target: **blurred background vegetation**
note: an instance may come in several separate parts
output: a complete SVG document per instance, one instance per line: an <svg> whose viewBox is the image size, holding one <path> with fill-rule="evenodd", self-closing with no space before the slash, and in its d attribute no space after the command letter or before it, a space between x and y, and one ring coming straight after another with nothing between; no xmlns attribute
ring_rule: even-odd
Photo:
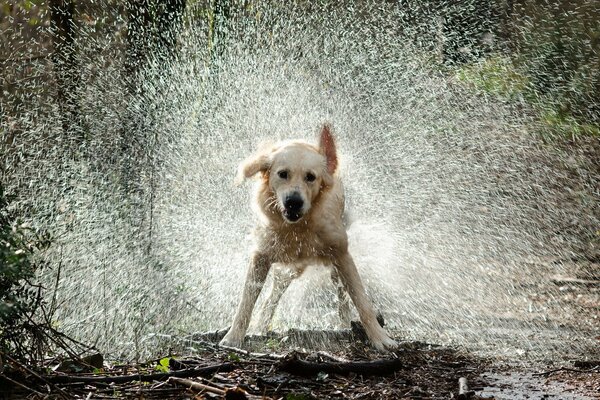
<svg viewBox="0 0 600 400"><path fill-rule="evenodd" d="M24 157L34 157L23 134L45 113L59 113L63 125L60 133L34 139L69 150L74 158L84 156L88 137L85 114L79 106L87 83L109 70L123 75L123 104L143 90L141 80L147 79L146 63L177 57L180 28L191 21L203 20L207 27L206 40L212 58L226 51L227 36L235 33L230 27L242 19L249 21L260 18L253 10L252 0L113 0L91 1L63 0L0 1L0 118L1 184L13 179ZM398 40L409 40L422 50L433 69L457 84L507 102L529 116L534 130L551 146L578 146L578 140L593 144L588 149L592 158L597 156L600 133L600 2L595 0L491 0L437 1L400 0L389 3L401 8L403 19L398 22ZM19 224L18 215L28 210L11 210L4 191L0 191L0 266L0 351L8 351L32 342L31 335L15 336L16 329L31 322L31 311L40 306L34 283L29 280L35 276L35 250L43 239L27 239L27 229ZM141 175L153 175L152 153L135 158L121 155L146 151L137 147L139 135L151 135L151 122L139 119L140 111L130 112L125 107L117 123L122 125L119 137L102 139L118 142L118 151L105 157L122 164L120 182L126 192L134 192ZM314 1L297 1L300 12L312 12ZM328 7L344 7L346 2L322 1L318 4Z"/></svg>
<svg viewBox="0 0 600 400"><path fill-rule="evenodd" d="M404 20L397 23L405 36L398 40L411 40L429 54L432 63L439 63L439 70L485 93L534 106L542 133L570 136L599 134L600 112L600 1L569 1L537 0L533 1L503 0L422 1L400 0L393 3L403 10ZM221 46L225 41L219 38L227 24L240 18L252 19L261 17L252 14L252 0L174 0L82 1L70 0L42 1L20 0L0 2L0 66L2 70L0 81L3 93L1 105L3 135L5 143L24 128L13 124L16 114L26 112L32 100L49 103L56 99L64 118L66 131L75 129L83 122L77 114L76 95L85 79L92 78L94 66L78 64L84 52L92 50L113 53L114 62L122 63L123 70L132 76L141 70L150 53L162 52L165 56L172 57L177 46L177 32L183 20L200 17L207 20L210 29L207 46ZM97 37L109 37L113 49L93 49ZM48 76L39 76L39 63L49 63ZM311 13L311 2L299 1L299 7ZM344 7L344 2L320 1L332 7ZM79 134L67 133L74 141Z"/></svg>

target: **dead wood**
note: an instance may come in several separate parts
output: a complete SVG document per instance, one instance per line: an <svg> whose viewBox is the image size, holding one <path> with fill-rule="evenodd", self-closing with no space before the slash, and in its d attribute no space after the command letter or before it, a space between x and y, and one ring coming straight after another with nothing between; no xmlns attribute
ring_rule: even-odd
<svg viewBox="0 0 600 400"><path fill-rule="evenodd" d="M222 396L226 399L245 399L252 400L265 399L269 399L266 397L253 395L248 393L239 387L235 387L224 389L219 388L204 384L199 382L181 378L171 377L167 382L178 384L200 392L208 392L216 394Z"/></svg>
<svg viewBox="0 0 600 400"><path fill-rule="evenodd" d="M381 359L370 361L331 362L311 362L299 359L296 354L293 354L280 362L276 367L281 371L287 372L295 375L306 376L316 375L319 373L330 373L342 375L353 373L365 376L370 376L374 375L381 376L391 374L403 368L404 366L400 359Z"/></svg>
<svg viewBox="0 0 600 400"><path fill-rule="evenodd" d="M564 367L554 369L543 372L538 373L534 373L531 375L536 376L549 376L556 373L561 372L579 373L583 373L600 372L597 368L598 367L594 367L589 369L576 369Z"/></svg>
<svg viewBox="0 0 600 400"><path fill-rule="evenodd" d="M177 384L202 392L208 392L217 394L223 396L225 395L225 390L215 387L203 384L202 383L183 378L174 377L170 377L168 380L169 383L173 383Z"/></svg>
<svg viewBox="0 0 600 400"><path fill-rule="evenodd" d="M67 375L51 375L41 376L44 381L52 383L87 383L91 384L100 383L123 383L135 381L148 382L163 380L173 377L191 377L209 375L217 372L230 371L236 368L236 365L232 363L225 363L206 367L190 369L186 369L165 373L143 374L139 374L116 376L89 376Z"/></svg>
<svg viewBox="0 0 600 400"><path fill-rule="evenodd" d="M234 347L222 345L218 345L218 348L224 349L233 352L257 359L278 360L285 358L285 355L283 355L272 353L264 353L252 352L242 349Z"/></svg>
<svg viewBox="0 0 600 400"><path fill-rule="evenodd" d="M600 360L579 360L573 362L573 366L577 368L590 369L599 368L600 366Z"/></svg>
<svg viewBox="0 0 600 400"><path fill-rule="evenodd" d="M573 277L558 275L554 275L550 279L553 283L557 285L569 285L569 284L573 285L590 286L588 287L600 286L600 280L592 279L585 279Z"/></svg>

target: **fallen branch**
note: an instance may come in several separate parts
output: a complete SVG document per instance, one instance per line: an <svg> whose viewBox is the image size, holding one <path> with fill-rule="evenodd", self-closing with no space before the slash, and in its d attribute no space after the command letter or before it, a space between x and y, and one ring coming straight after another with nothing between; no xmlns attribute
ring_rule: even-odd
<svg viewBox="0 0 600 400"><path fill-rule="evenodd" d="M592 279L584 279L578 278L559 275L554 275L550 279L553 283L557 285L566 285L570 284L573 285L592 286L590 287L596 286L600 286L600 280Z"/></svg>
<svg viewBox="0 0 600 400"><path fill-rule="evenodd" d="M598 367L594 367L589 369L576 369L564 367L559 368L539 373L534 373L531 375L536 376L548 376L558 372L565 372L580 373L584 373L599 372L597 368Z"/></svg>
<svg viewBox="0 0 600 400"><path fill-rule="evenodd" d="M354 373L366 376L371 375L387 375L402 369L404 366L400 359L382 359L370 361L331 362L311 362L298 359L297 354L292 354L291 356L283 360L278 364L277 368L282 371L296 375L307 376L316 375L320 372L344 375Z"/></svg>
<svg viewBox="0 0 600 400"><path fill-rule="evenodd" d="M3 380L5 380L25 390L30 393L33 393L43 398L44 394L34 389L27 386L22 383L12 379L9 377L5 375L0 375L0 382L1 384Z"/></svg>
<svg viewBox="0 0 600 400"><path fill-rule="evenodd" d="M11 357L6 354L3 354L12 365L14 367L12 368L21 369L25 371L39 380L52 387L68 398L67 393L62 389L55 385L51 382L46 380L41 376L33 370L17 360ZM10 378L4 375L1 376L13 382L18 383ZM22 384L19 383L20 387L27 387ZM31 389L32 391L37 393L35 390Z"/></svg>
<svg viewBox="0 0 600 400"><path fill-rule="evenodd" d="M600 366L600 360L580 360L578 361L574 361L573 366L577 368L592 369L596 368L597 370Z"/></svg>
<svg viewBox="0 0 600 400"><path fill-rule="evenodd" d="M249 357L261 359L275 360L279 360L283 359L286 355L282 355L273 353L262 353L252 352L242 349L234 347L222 345L218 345L218 348L224 349L232 352L244 355Z"/></svg>
<svg viewBox="0 0 600 400"><path fill-rule="evenodd" d="M217 372L230 371L236 368L236 365L232 363L225 363L212 366L190 369L185 369L166 373L140 374L117 376L91 376L69 375L50 375L42 376L42 380L52 383L121 383L136 381L149 382L163 380L173 377L191 377L207 375Z"/></svg>
<svg viewBox="0 0 600 400"><path fill-rule="evenodd" d="M194 390L201 392L208 392L216 394L222 396L226 399L246 399L251 400L266 399L268 400L268 398L261 396L252 395L248 393L242 389L238 387L228 388L224 390L223 389L211 386L198 382L187 379L180 378L174 377L170 377L168 382L181 385Z"/></svg>
<svg viewBox="0 0 600 400"><path fill-rule="evenodd" d="M194 381L187 379L175 377L170 377L167 382L169 383L173 383L177 384L193 389L197 391L214 393L223 396L225 395L225 390L207 385Z"/></svg>

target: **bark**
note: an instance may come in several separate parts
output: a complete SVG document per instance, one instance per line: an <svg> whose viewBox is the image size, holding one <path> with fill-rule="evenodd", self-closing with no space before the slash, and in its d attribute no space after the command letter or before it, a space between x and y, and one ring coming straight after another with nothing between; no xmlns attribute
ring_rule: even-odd
<svg viewBox="0 0 600 400"><path fill-rule="evenodd" d="M76 145L80 144L84 138L81 122L80 110L78 104L77 95L80 84L79 68L75 48L75 7L73 1L65 0L51 0L49 4L53 34L53 59L57 84L57 100L60 110L63 130L68 139Z"/></svg>
<svg viewBox="0 0 600 400"><path fill-rule="evenodd" d="M366 376L371 376L375 375L379 376L391 374L406 367L400 359L382 359L370 361L331 362L312 362L301 360L294 354L292 356L280 362L278 366L279 370L296 375L305 376L312 376L321 373L330 373L344 375L354 373Z"/></svg>

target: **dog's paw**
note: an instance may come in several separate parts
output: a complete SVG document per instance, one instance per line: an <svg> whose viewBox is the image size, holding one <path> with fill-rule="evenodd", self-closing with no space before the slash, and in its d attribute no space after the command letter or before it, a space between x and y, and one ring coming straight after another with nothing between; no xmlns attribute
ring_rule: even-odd
<svg viewBox="0 0 600 400"><path fill-rule="evenodd" d="M239 338L235 337L232 335L227 334L219 343L220 346L230 347L237 348L242 348L243 338Z"/></svg>
<svg viewBox="0 0 600 400"><path fill-rule="evenodd" d="M370 338L372 344L377 350L382 351L389 351L394 350L398 348L398 343L394 340L388 336L387 331L386 333L382 328L375 337L373 334Z"/></svg>
<svg viewBox="0 0 600 400"><path fill-rule="evenodd" d="M383 351L387 350L389 351L394 350L398 348L398 343L390 337L387 337L381 341L377 344L375 346L378 350Z"/></svg>

